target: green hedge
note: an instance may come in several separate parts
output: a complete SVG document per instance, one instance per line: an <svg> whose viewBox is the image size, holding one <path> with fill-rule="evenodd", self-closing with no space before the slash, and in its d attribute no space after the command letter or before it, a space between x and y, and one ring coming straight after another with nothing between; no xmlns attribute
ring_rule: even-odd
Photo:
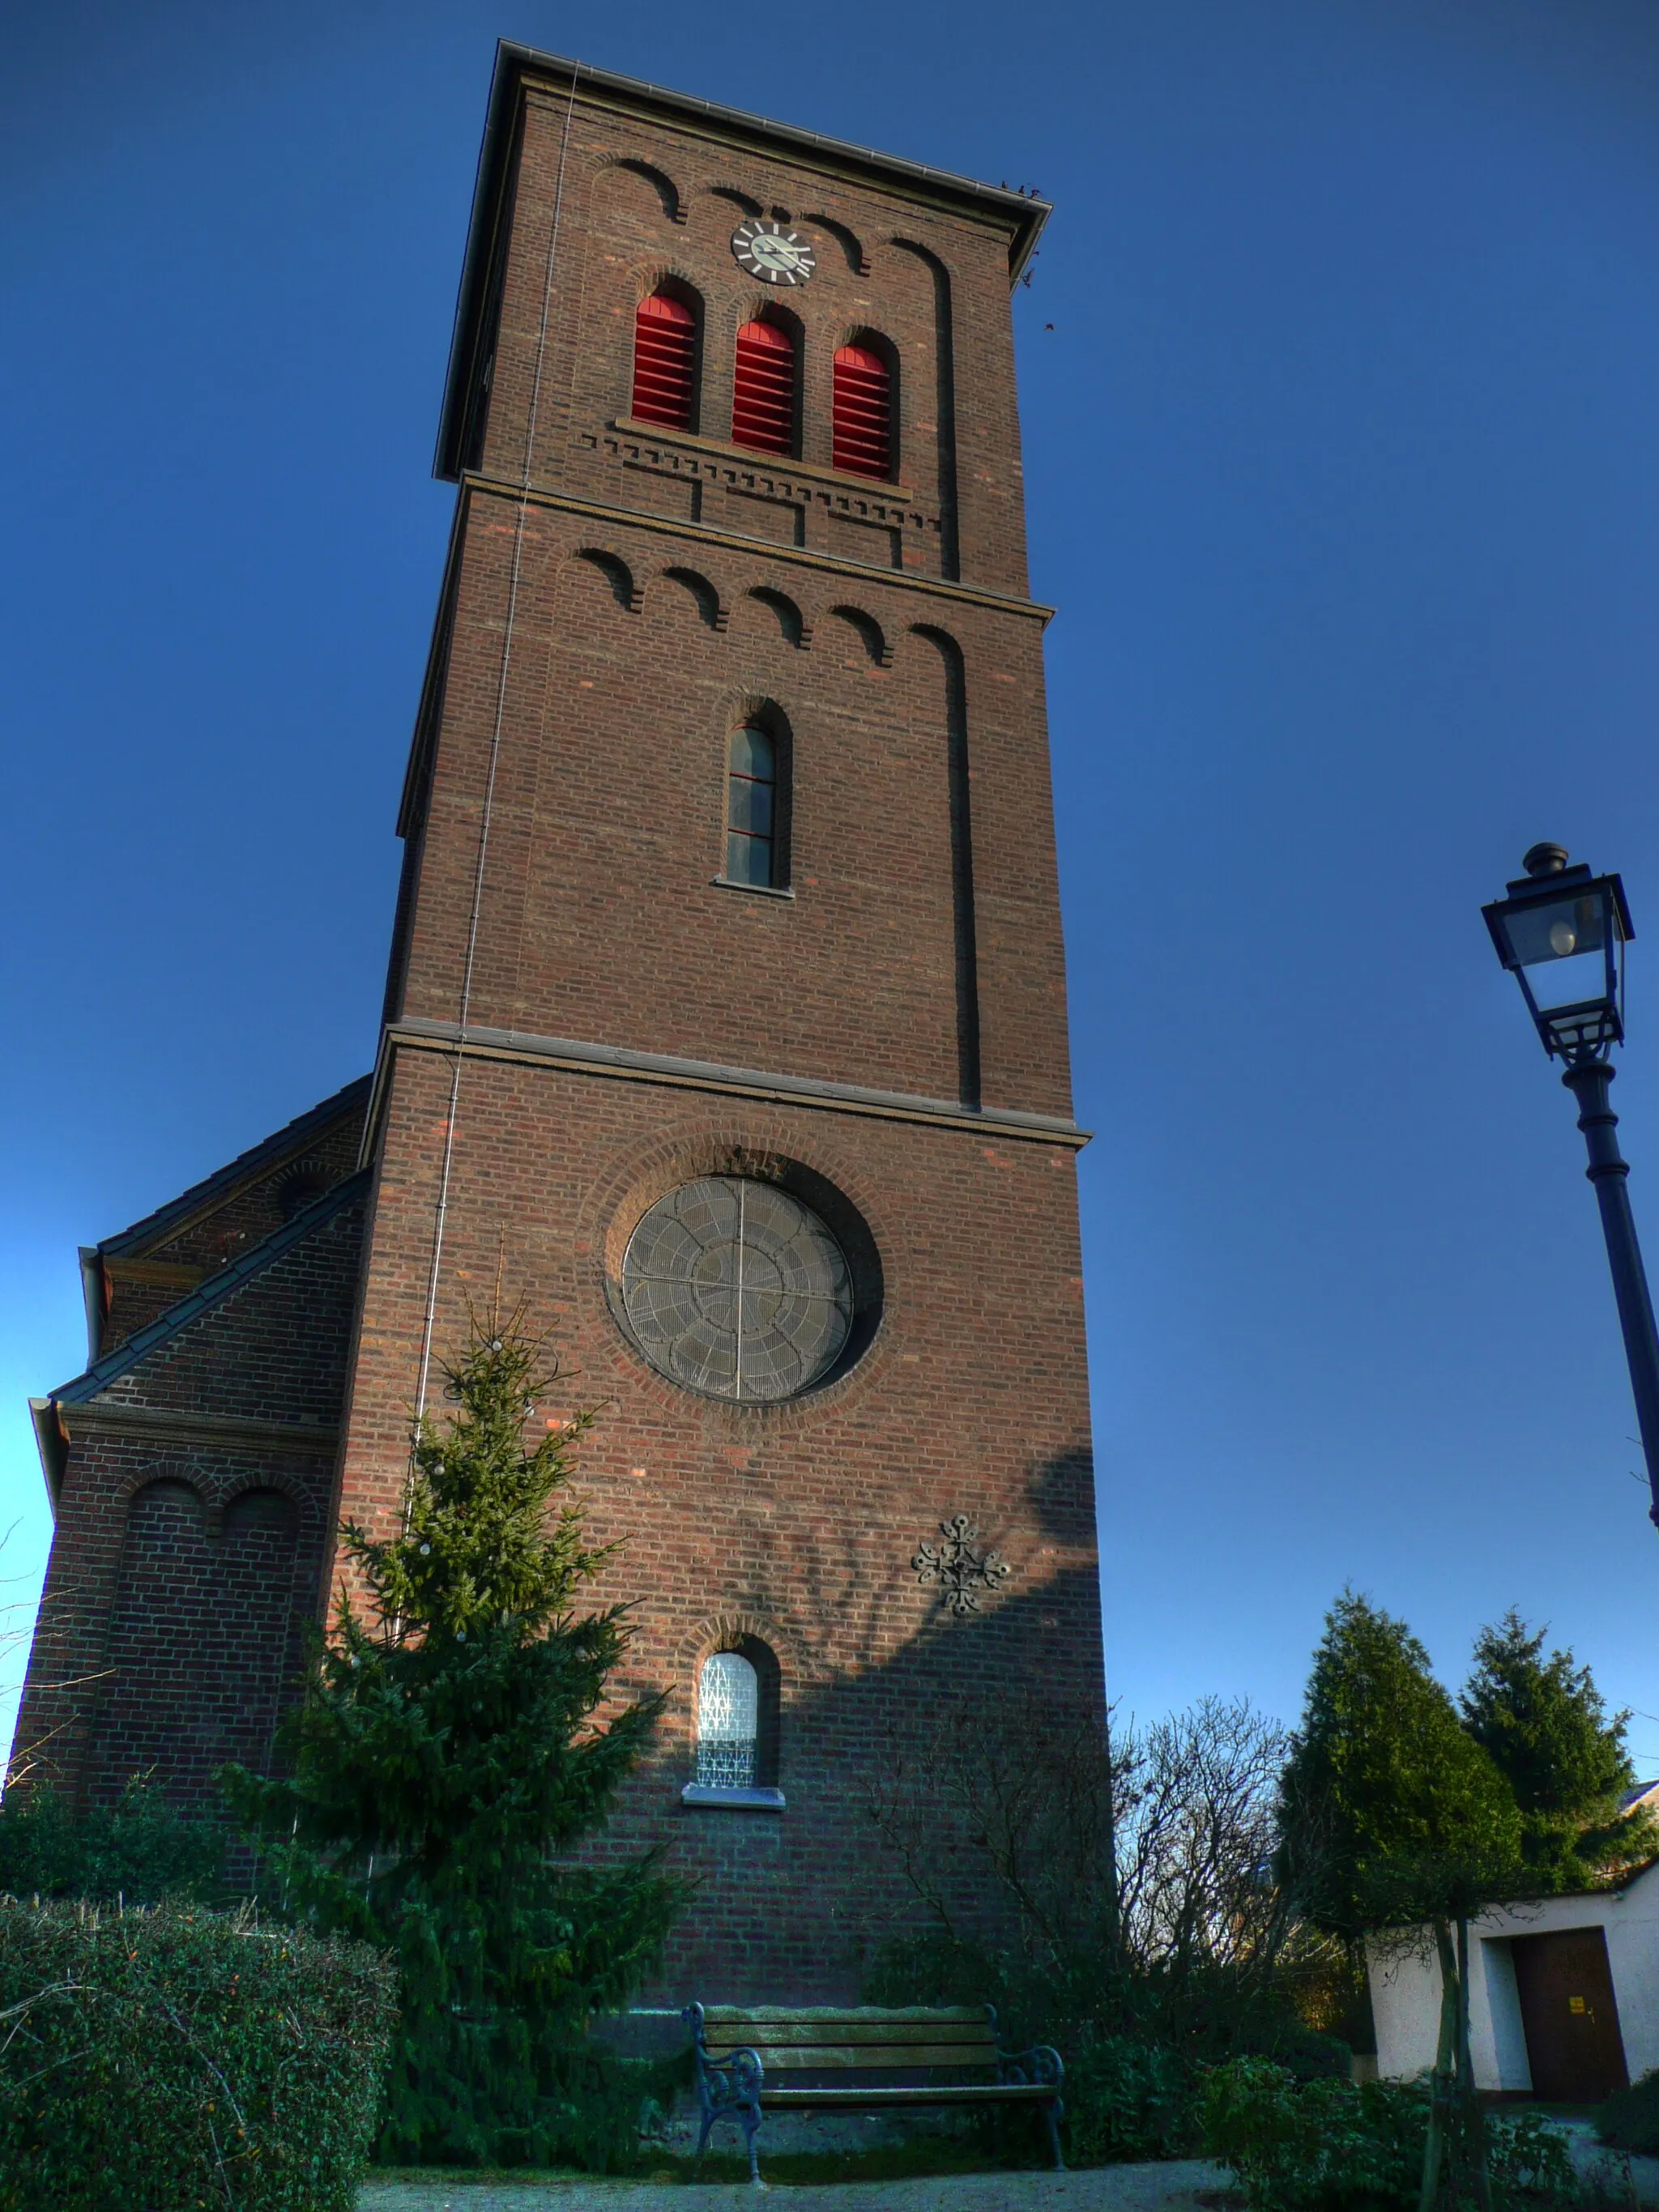
<svg viewBox="0 0 1659 2212"><path fill-rule="evenodd" d="M124 1912L82 1904L30 1905L0 1898L0 2212L191 2212L202 2206L236 2212L351 2212L359 2171L378 2119L384 2062L396 2013L392 1964L367 1947L261 1926L252 1918L178 1905Z"/></svg>

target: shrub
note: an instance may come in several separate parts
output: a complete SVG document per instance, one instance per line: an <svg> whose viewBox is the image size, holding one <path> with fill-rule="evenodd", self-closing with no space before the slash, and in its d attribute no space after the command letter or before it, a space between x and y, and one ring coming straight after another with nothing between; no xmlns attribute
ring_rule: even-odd
<svg viewBox="0 0 1659 2212"><path fill-rule="evenodd" d="M1337 2037L1318 2031L1291 2017L1273 2024L1262 2053L1289 2071L1299 2083L1322 2080L1351 2081L1352 2070L1352 2055L1350 2046Z"/></svg>
<svg viewBox="0 0 1659 2212"><path fill-rule="evenodd" d="M1190 2069L1171 2050L1123 2038L1102 2038L1066 2056L1065 2094L1068 2154L1072 2164L1090 2165L1177 2157L1191 2149L1196 2132Z"/></svg>
<svg viewBox="0 0 1659 2212"><path fill-rule="evenodd" d="M1200 2124L1205 2150L1233 2166L1253 2212L1347 2212L1350 2207L1411 2208L1418 2202L1430 2108L1425 2086L1376 2082L1358 2086L1328 2078L1298 2085L1287 2069L1261 2058L1243 2058L1212 2069L1205 2084ZM1571 2203L1579 2195L1565 2138L1535 2113L1487 2123L1488 2160L1495 2207Z"/></svg>
<svg viewBox="0 0 1659 2212"><path fill-rule="evenodd" d="M1629 2153L1659 2156L1659 2068L1648 2072L1635 2083L1612 2097L1597 2114L1598 2132L1604 2144Z"/></svg>
<svg viewBox="0 0 1659 2212"><path fill-rule="evenodd" d="M226 1842L222 1828L175 1811L143 1778L133 1778L114 1804L77 1812L48 1787L9 1791L0 1804L0 1893L148 1905L176 1896L206 1901L216 1893Z"/></svg>
<svg viewBox="0 0 1659 2212"><path fill-rule="evenodd" d="M237 2212L351 2212L356 2174L378 2119L384 2061L393 2023L393 1969L368 1947L259 1926L252 1918L178 1906L117 1912L78 1904L24 1905L6 1899L0 1911L0 2212L131 2212L131 2208L234 2207Z"/></svg>

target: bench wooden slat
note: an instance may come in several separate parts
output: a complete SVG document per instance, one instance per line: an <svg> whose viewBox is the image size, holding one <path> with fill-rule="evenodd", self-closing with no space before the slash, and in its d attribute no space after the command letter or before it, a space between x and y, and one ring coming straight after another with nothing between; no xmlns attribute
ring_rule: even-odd
<svg viewBox="0 0 1659 2212"><path fill-rule="evenodd" d="M995 2039L989 2021L969 2022L914 2021L868 2026L845 2021L827 2020L817 2022L782 2025L763 2021L722 2022L705 2027L705 2041L731 2044L743 2039L778 2046L815 2042L854 2042L878 2045L883 2043L928 2041L981 2043Z"/></svg>
<svg viewBox="0 0 1659 2212"><path fill-rule="evenodd" d="M760 2181L755 2136L764 2111L837 2111L1021 2103L1043 2110L1056 2168L1064 2166L1058 2124L1063 2111L1062 2069L1056 2053L1043 2061L1052 2078L1042 2081L999 2081L1003 2059L996 2041L994 2014L988 2006L829 2008L697 2005L682 2015L696 2030L702 2128L697 2154L699 2163L712 2129L722 2120L742 2125L747 2135L751 2179ZM746 2067L732 2068L733 2054L747 2051L759 2057L760 2080Z"/></svg>
<svg viewBox="0 0 1659 2212"><path fill-rule="evenodd" d="M763 2087L760 2100L763 2108L827 2108L837 2106L871 2108L892 2106L1015 2101L1051 2101L1060 2094L1054 2087L1028 2084L981 2084L951 2086L843 2088L831 2087Z"/></svg>
<svg viewBox="0 0 1659 2212"><path fill-rule="evenodd" d="M872 2043L924 2040L975 2041L994 2039L995 2031L991 2022L920 2020L869 2025L845 2020L826 2019L819 2021L784 2023L759 2020L708 2022L704 2027L705 2041L731 2043L741 2039L779 2045L817 2041L851 2041Z"/></svg>
<svg viewBox="0 0 1659 2212"><path fill-rule="evenodd" d="M797 2032L786 2036L738 2029L705 2035L705 2045L711 2052L747 2047L764 2051L805 2050L819 2047L857 2047L874 2051L915 2048L921 2045L950 2048L969 2052L994 2052L996 2040L987 2027L970 2033L915 2025L874 2037L866 2033L831 2027Z"/></svg>
<svg viewBox="0 0 1659 2212"><path fill-rule="evenodd" d="M959 2044L881 2044L876 2051L854 2044L813 2044L805 2051L758 2051L765 2073L813 2073L817 2069L844 2065L864 2073L913 2073L922 2066L941 2066L957 2074L994 2069L995 2058L964 2052Z"/></svg>
<svg viewBox="0 0 1659 2212"><path fill-rule="evenodd" d="M986 2024L988 2017L986 2006L889 2008L866 2007L830 2008L803 2008L710 2005L704 2008L705 2025L726 2024L737 2021L786 2023L834 2022L843 2027L849 2022L858 2027L924 2022L930 2023L952 2021Z"/></svg>

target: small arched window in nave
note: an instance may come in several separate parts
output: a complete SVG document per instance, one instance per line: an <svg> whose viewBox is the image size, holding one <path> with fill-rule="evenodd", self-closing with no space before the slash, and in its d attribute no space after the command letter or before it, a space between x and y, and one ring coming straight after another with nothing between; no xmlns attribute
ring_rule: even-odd
<svg viewBox="0 0 1659 2212"><path fill-rule="evenodd" d="M712 1654L703 1663L699 1678L696 1784L703 1788L749 1790L757 1784L757 1751L759 1729L759 1685L756 1667L740 1653L726 1650Z"/></svg>
<svg viewBox="0 0 1659 2212"><path fill-rule="evenodd" d="M745 323L737 333L731 442L755 450L781 455L793 453L794 442L795 348L789 331L771 319L759 319Z"/></svg>
<svg viewBox="0 0 1659 2212"><path fill-rule="evenodd" d="M686 432L694 427L696 341L696 318L689 306L660 290L641 301L637 312L631 415L635 419Z"/></svg>

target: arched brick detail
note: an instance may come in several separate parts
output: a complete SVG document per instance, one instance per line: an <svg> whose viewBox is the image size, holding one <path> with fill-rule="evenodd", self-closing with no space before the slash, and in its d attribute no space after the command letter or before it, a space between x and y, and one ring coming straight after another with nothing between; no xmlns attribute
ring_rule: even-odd
<svg viewBox="0 0 1659 2212"><path fill-rule="evenodd" d="M643 160L625 156L613 156L598 165L593 177L596 185L607 170L621 171L638 178L648 186L665 217L672 223L681 227L687 222L684 195L673 179L665 170Z"/></svg>

